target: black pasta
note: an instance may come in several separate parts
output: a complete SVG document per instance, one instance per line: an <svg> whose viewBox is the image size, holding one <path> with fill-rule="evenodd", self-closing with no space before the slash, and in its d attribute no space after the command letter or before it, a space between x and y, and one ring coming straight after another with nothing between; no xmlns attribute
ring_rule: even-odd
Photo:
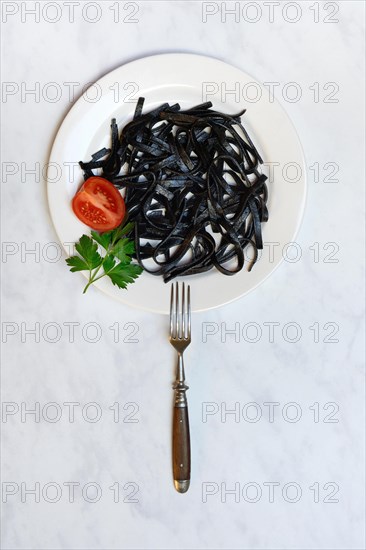
<svg viewBox="0 0 366 550"><path fill-rule="evenodd" d="M211 101L182 111L179 104L170 105L166 103L143 115L144 98L139 98L133 118L119 133L115 118L111 123L111 148L97 151L90 162L80 162L85 179L96 174L94 170L123 191L129 220L134 222L136 259L145 270L155 275L162 275L166 283L177 276L190 275L207 271L214 267L226 275L232 275L242 269L245 262L244 249L250 245L254 251L254 257L247 269L250 270L257 259L259 249L263 248L261 224L268 221L266 176L261 173L260 166L263 161L241 122L245 109L236 115L227 115L211 109Z"/></svg>

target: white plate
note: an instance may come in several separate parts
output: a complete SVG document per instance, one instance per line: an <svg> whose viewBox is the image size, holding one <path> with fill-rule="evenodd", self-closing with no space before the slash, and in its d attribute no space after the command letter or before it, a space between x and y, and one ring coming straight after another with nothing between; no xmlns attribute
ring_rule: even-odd
<svg viewBox="0 0 366 550"><path fill-rule="evenodd" d="M250 273L245 269L230 278L214 270L207 273L183 278L191 284L193 311L202 311L221 306L243 296L255 288L269 276L283 259L283 248L294 239L301 221L306 193L306 177L304 157L299 139L289 118L280 105L269 96L268 90L242 71L216 59L190 54L164 54L145 58L126 64L103 77L78 100L64 120L56 136L51 153L48 180L48 198L51 215L60 241L69 253L71 243L76 242L89 229L76 218L71 209L71 200L83 180L81 170L75 167L72 178L70 166L80 160L89 160L91 153L110 144L110 119L115 117L120 128L131 118L139 95L145 97L144 111L166 102L179 102L183 109L210 99L215 109L232 114L247 107L243 121L266 164L264 172L268 174L268 166L274 167L274 180L269 182L269 221L263 225L263 239L265 243L276 243L272 249L274 257L269 253L271 248L267 245ZM143 273L137 281L125 290L114 287L107 277L97 282L96 286L114 298L128 305L160 313L168 313L169 288L160 277ZM72 275L82 292L83 281ZM65 264L65 277L71 276ZM60 177L56 177L58 164ZM258 101L251 101L257 96Z"/></svg>

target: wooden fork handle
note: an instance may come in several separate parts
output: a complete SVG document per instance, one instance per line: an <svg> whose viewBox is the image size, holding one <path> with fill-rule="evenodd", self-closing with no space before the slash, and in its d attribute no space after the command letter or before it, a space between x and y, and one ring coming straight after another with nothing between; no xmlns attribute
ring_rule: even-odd
<svg viewBox="0 0 366 550"><path fill-rule="evenodd" d="M191 462L190 449L190 434L189 425L188 406L185 393L188 388L184 383L175 385L175 402L173 416L173 475L175 487L178 492L184 493L188 490L190 483Z"/></svg>

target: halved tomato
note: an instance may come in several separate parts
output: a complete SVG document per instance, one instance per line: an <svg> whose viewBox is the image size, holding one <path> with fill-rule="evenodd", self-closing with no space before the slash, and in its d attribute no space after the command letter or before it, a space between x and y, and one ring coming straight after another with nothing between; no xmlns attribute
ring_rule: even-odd
<svg viewBox="0 0 366 550"><path fill-rule="evenodd" d="M126 208L123 198L120 193L114 186L114 185L104 178L95 176L88 178L76 194L72 202L72 207L75 214L82 222L97 231L108 231L117 227L122 221L124 217Z"/></svg>

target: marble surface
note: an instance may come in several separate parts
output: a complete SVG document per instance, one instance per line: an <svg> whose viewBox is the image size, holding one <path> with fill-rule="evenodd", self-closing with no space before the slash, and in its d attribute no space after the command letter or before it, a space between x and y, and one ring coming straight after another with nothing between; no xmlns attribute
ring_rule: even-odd
<svg viewBox="0 0 366 550"><path fill-rule="evenodd" d="M364 73L362 49L364 2L127 2L39 2L39 16L29 13L35 2L2 2L2 76L4 80L2 110L2 293L2 400L2 479L3 549L364 549L364 506L363 241L364 147L363 120ZM260 288L233 304L194 317L192 343L186 357L192 444L192 485L187 495L175 493L171 479L170 440L174 354L167 342L167 317L127 308L93 288L85 297L81 293L81 280L70 274L54 243L58 242L48 213L44 169L57 128L74 100L68 96L73 82L76 99L84 86L125 62L147 55L174 51L210 55L237 66L263 82L276 83L275 94L295 123L307 158L309 187L304 221L296 241L302 253L298 262L286 261ZM55 102L52 90L62 90Z"/></svg>

